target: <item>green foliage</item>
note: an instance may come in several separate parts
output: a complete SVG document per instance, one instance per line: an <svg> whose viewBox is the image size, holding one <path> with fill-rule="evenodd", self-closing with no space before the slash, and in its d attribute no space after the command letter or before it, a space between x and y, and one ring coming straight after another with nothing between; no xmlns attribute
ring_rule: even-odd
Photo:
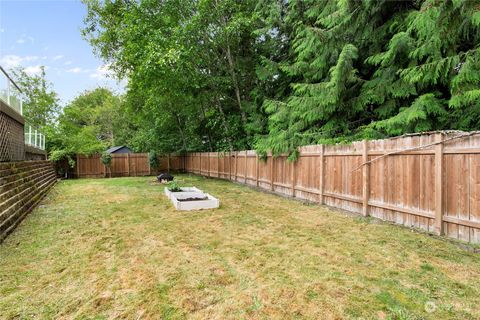
<svg viewBox="0 0 480 320"><path fill-rule="evenodd" d="M247 148L251 145L255 134L265 129L265 123L260 104L253 101L251 93L254 89L256 80L255 69L256 63L254 30L256 21L254 13L255 1L212 0L192 1L187 0L147 1L134 2L84 0L88 10L83 35L94 47L98 55L111 62L112 69L121 77L128 77L128 89L124 111L129 115L130 128L124 136L126 143L138 151L153 150L164 152L202 150L227 150Z"/></svg>
<svg viewBox="0 0 480 320"><path fill-rule="evenodd" d="M179 192L183 190L181 188L176 181L170 181L167 185L168 190L172 192Z"/></svg>
<svg viewBox="0 0 480 320"><path fill-rule="evenodd" d="M110 91L104 88L98 88L91 91L86 91L77 96L71 103L64 107L55 124L47 128L47 140L49 153L51 158L57 160L73 158L77 154L90 155L102 152L115 143L114 134L123 125L122 116L120 110L121 100Z"/></svg>
<svg viewBox="0 0 480 320"><path fill-rule="evenodd" d="M56 162L67 159L68 165L72 168L74 168L76 163L76 161L72 158L72 154L65 150L55 150L50 153L49 158L52 161Z"/></svg>
<svg viewBox="0 0 480 320"><path fill-rule="evenodd" d="M22 89L23 109L23 114L26 121L30 124L42 130L48 126L52 126L60 110L59 100L57 94L52 88L52 84L46 80L45 66L40 66L41 72L37 75L31 75L26 73L24 69L20 67L12 71L12 75L17 85Z"/></svg>
<svg viewBox="0 0 480 320"><path fill-rule="evenodd" d="M160 164L160 161L159 161L157 152L153 151L150 151L148 154L149 163L151 168L159 168Z"/></svg>
<svg viewBox="0 0 480 320"><path fill-rule="evenodd" d="M479 8L473 1L343 1L331 0L319 2L311 1L290 1L284 21L291 24L293 30L292 45L294 56L282 68L294 78L290 95L265 100L264 107L269 116L269 134L257 137L256 148L262 151L272 150L275 154L289 152L293 159L296 148L301 145L397 135L405 133L442 129L458 129L467 130L478 129L480 124L479 91L479 58L480 28L477 17Z"/></svg>
<svg viewBox="0 0 480 320"><path fill-rule="evenodd" d="M103 152L100 159L103 165L110 167L112 161L112 157L110 153L106 152Z"/></svg>
<svg viewBox="0 0 480 320"><path fill-rule="evenodd" d="M132 146L135 151L156 150L160 152L226 150L256 148L259 153L288 153L291 160L295 160L297 147L306 144L343 142L359 139L384 137L428 130L451 129L471 130L480 128L480 14L476 1L444 0L375 1L335 0L270 0L250 1L217 0L115 1L84 0L87 10L83 35L92 45L99 56L109 63L119 78L128 78L128 92L113 126L118 134L113 140Z"/></svg>
<svg viewBox="0 0 480 320"><path fill-rule="evenodd" d="M419 97L408 107L400 108L398 113L394 116L384 120L375 122L372 126L376 128L385 130L390 135L399 135L405 132L413 132L430 131L438 128L432 126L436 123L432 120L438 119L436 122L441 127L442 120L448 116L447 112L443 107L445 104L443 100L436 98L434 94L430 93Z"/></svg>

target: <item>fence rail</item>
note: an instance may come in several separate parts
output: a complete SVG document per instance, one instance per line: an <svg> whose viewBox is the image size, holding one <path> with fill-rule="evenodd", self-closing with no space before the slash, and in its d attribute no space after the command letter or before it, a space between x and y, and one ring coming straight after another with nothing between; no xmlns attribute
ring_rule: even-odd
<svg viewBox="0 0 480 320"><path fill-rule="evenodd" d="M186 171L202 175L235 181L282 194L327 205L438 234L474 243L480 243L480 137L476 135L465 136L462 132L447 134L429 134L382 140L357 142L350 145L319 145L302 147L297 162L288 162L286 156L273 157L268 155L266 161L259 158L255 151L189 153L186 157Z"/></svg>

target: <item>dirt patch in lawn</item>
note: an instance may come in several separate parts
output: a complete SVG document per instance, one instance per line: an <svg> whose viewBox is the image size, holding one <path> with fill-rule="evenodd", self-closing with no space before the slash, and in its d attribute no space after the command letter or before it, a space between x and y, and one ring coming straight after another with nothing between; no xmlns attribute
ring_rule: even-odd
<svg viewBox="0 0 480 320"><path fill-rule="evenodd" d="M58 184L39 209L34 211L0 247L0 318L81 319L316 319L366 318L377 319L480 319L480 255L460 249L456 244L417 233L404 228L335 212L323 207L308 205L260 192L228 182L181 175L180 179L187 185L194 185L219 198L222 204L220 209L191 212L176 211L163 193L163 185L149 183L152 177L66 181Z"/></svg>

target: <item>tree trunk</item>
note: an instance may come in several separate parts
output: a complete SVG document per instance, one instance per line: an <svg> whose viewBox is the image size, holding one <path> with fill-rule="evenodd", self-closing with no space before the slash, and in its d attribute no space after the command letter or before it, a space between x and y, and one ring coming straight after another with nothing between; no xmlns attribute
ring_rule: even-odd
<svg viewBox="0 0 480 320"><path fill-rule="evenodd" d="M231 53L230 45L227 42L227 47L226 54L229 67L229 70L231 75L235 93L236 98L239 109L240 110L243 123L244 123L245 126L247 122L247 116L244 110L243 109L241 99L240 90L235 70L235 66Z"/></svg>
<svg viewBox="0 0 480 320"><path fill-rule="evenodd" d="M211 136L209 132L208 131L207 129L207 134L209 149L210 153L211 152L215 151L213 149ZM206 118L205 110L204 109L202 104L200 104L200 106L202 113L203 120L207 119Z"/></svg>
<svg viewBox="0 0 480 320"><path fill-rule="evenodd" d="M228 142L230 151L233 151L233 145L231 137L227 134L228 130L228 127L226 121L226 116L224 111L218 98L217 96L216 99L216 104L219 111L222 117L222 125L224 129L226 135L225 136Z"/></svg>
<svg viewBox="0 0 480 320"><path fill-rule="evenodd" d="M179 115L175 112L173 112L173 114L175 117L177 121L178 127L180 133L182 138L182 142L184 150L185 151L187 150L186 145L186 140L184 132L182 128L181 121Z"/></svg>

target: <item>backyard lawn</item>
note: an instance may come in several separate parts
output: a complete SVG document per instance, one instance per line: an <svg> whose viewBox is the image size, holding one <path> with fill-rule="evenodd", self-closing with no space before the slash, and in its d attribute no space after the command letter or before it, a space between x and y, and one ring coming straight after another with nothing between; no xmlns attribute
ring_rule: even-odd
<svg viewBox="0 0 480 320"><path fill-rule="evenodd" d="M221 199L221 209L191 212L177 212L163 194L163 186L153 182L153 177L61 181L43 202L0 246L0 319L345 319L480 319L480 254L465 249L453 242L432 237L397 226L350 215L339 211L286 199L229 182L184 175L179 178L183 185L195 185Z"/></svg>

